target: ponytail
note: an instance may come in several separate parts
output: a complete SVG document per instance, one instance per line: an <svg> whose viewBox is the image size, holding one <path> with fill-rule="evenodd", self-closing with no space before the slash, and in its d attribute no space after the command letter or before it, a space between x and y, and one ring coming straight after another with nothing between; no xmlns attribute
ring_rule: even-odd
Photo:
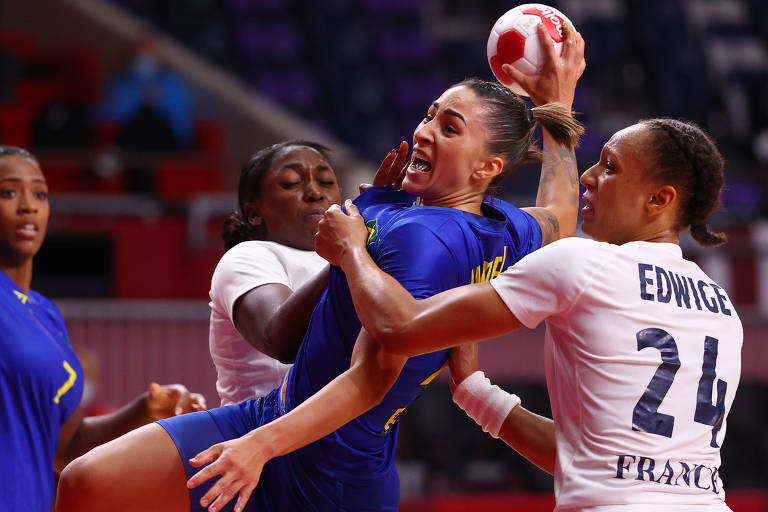
<svg viewBox="0 0 768 512"><path fill-rule="evenodd" d="M552 102L531 109L533 120L544 128L560 146L564 147L569 150L572 150L578 146L580 136L584 133L584 126L574 118L572 114L566 107L559 103Z"/></svg>
<svg viewBox="0 0 768 512"><path fill-rule="evenodd" d="M243 216L240 212L233 212L228 215L223 224L221 236L225 245L225 250L229 250L236 245L242 242L250 240L257 240L262 238L260 227L252 226Z"/></svg>

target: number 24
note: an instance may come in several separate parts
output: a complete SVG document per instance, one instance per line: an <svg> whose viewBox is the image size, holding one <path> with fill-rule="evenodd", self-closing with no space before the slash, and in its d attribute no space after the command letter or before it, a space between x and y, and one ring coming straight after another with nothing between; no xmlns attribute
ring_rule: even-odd
<svg viewBox="0 0 768 512"><path fill-rule="evenodd" d="M648 347L654 347L660 351L662 361L633 411L632 430L652 433L671 438L675 417L658 412L659 407L671 386L675 375L680 366L676 342L670 334L660 328L648 328L640 331L636 334L638 351ZM713 426L710 446L717 448L716 437L722 425L725 409L725 399L727 383L721 379L717 379L717 393L716 404L712 404L712 392L714 380L716 376L715 369L718 352L718 339L706 335L704 343L704 352L701 377L698 385L697 400L694 421L703 424Z"/></svg>

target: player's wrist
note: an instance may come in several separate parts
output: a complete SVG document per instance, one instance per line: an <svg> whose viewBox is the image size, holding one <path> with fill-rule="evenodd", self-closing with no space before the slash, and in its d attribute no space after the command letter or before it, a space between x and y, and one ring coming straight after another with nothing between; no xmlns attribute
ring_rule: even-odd
<svg viewBox="0 0 768 512"><path fill-rule="evenodd" d="M365 247L354 244L347 244L342 252L341 252L339 260L339 266L346 272L353 269L353 267L361 265L364 261L365 256L367 255L367 251Z"/></svg>
<svg viewBox="0 0 768 512"><path fill-rule="evenodd" d="M521 399L516 395L508 393L499 387L491 384L490 380L486 378L483 372L478 370L465 378L456 388L453 393L453 401L482 427L484 431L496 438L498 438L503 422L514 408L521 404Z"/></svg>

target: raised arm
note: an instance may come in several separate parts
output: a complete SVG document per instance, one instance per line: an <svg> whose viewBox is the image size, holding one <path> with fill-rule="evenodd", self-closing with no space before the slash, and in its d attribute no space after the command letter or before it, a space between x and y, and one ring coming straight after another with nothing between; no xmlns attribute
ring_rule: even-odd
<svg viewBox="0 0 768 512"><path fill-rule="evenodd" d="M542 246L563 237L571 236L575 230L577 222L579 189L577 164L573 148L567 148L559 145L545 128L543 134L543 157L541 174L535 207L524 209L537 220L542 229ZM508 64L503 67L508 76L527 91L535 105L539 106L554 102L559 103L571 111L574 98L576 84L585 69L584 50L584 41L580 34L569 24L564 25L563 30L564 39L562 52L559 58L555 53L553 43L546 29L541 23L538 27L538 35L545 52L545 65L538 75L524 75Z"/></svg>
<svg viewBox="0 0 768 512"><path fill-rule="evenodd" d="M284 363L293 362L307 328L312 311L328 284L329 267L325 267L322 271L294 291L282 284L266 284L255 288L246 293L235 302L233 309L233 317L235 325L243 337L257 350Z"/></svg>
<svg viewBox="0 0 768 512"><path fill-rule="evenodd" d="M206 506L218 498L217 506L220 510L223 505L239 494L235 510L241 510L258 482L264 464L272 458L291 452L331 433L379 403L394 383L408 358L386 352L365 330L361 330L353 351L350 368L286 415L252 431L240 438L215 445L199 454L189 462L194 466L209 465L189 480L188 486L192 488L216 475L222 475L201 500L201 505Z"/></svg>
<svg viewBox="0 0 768 512"><path fill-rule="evenodd" d="M358 316L366 330L390 352L411 356L452 347L465 342L491 338L518 328L521 324L509 310L488 282L452 289L422 300L417 300L395 279L377 267L366 251L367 229L355 205L348 200L345 205L349 216L336 205L329 208L320 223L316 241L316 249L319 254L344 270Z"/></svg>

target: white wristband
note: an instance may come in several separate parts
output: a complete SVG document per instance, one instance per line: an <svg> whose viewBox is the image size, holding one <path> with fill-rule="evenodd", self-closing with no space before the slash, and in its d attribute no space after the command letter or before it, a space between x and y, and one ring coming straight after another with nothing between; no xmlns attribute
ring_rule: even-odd
<svg viewBox="0 0 768 512"><path fill-rule="evenodd" d="M497 439L502 424L513 408L521 403L520 398L516 395L508 393L499 387L491 384L490 380L485 377L483 371L476 371L464 379L455 389L453 393L453 401L482 427L484 431Z"/></svg>

